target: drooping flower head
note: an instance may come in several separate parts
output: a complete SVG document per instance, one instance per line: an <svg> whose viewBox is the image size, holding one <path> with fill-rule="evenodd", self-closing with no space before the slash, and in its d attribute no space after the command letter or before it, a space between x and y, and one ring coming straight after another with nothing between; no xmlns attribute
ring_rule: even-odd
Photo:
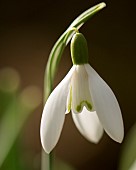
<svg viewBox="0 0 136 170"><path fill-rule="evenodd" d="M122 142L124 134L123 122L119 105L115 96L109 86L105 82L88 63L88 49L86 40L84 36L80 33L76 33L73 37L71 43L71 53L73 65L69 72L53 91L48 98L43 111L41 122L41 127L40 131L41 137L41 142L44 150L48 153L54 148L58 141L61 133L64 122L65 117L65 113L72 112L72 117L76 126L80 132L85 138L94 143L97 143L100 139L103 133L104 129L108 135L114 140L118 142Z"/></svg>

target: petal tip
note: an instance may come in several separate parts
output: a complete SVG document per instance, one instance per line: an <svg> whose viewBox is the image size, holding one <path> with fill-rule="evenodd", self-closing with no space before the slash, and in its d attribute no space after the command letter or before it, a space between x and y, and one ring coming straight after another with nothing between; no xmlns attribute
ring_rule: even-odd
<svg viewBox="0 0 136 170"><path fill-rule="evenodd" d="M97 139L93 139L91 142L95 144L98 144L100 142L101 138Z"/></svg>
<svg viewBox="0 0 136 170"><path fill-rule="evenodd" d="M120 138L116 139L112 139L115 141L121 144L123 142L123 138Z"/></svg>
<svg viewBox="0 0 136 170"><path fill-rule="evenodd" d="M44 151L48 154L52 151L54 147L53 147L48 143L42 140L42 137L41 139L41 144Z"/></svg>
<svg viewBox="0 0 136 170"><path fill-rule="evenodd" d="M123 131L119 134L117 136L117 133L115 137L115 135L113 136L109 135L113 140L119 143L122 143L124 138L124 131L122 130Z"/></svg>
<svg viewBox="0 0 136 170"><path fill-rule="evenodd" d="M118 143L122 143L124 138L124 134L116 140Z"/></svg>
<svg viewBox="0 0 136 170"><path fill-rule="evenodd" d="M85 138L90 142L95 143L93 144L98 144L100 141L103 135L103 129L101 132L101 134L100 134L97 132L96 131L94 135L91 134L91 136L89 135L84 135Z"/></svg>
<svg viewBox="0 0 136 170"><path fill-rule="evenodd" d="M51 152L54 147L49 140L51 140L46 137L48 136L46 132L48 131L45 131L43 121L41 121L40 131L40 135L41 143L43 150L48 154Z"/></svg>
<svg viewBox="0 0 136 170"><path fill-rule="evenodd" d="M53 150L49 150L45 148L43 148L46 153L49 154L51 154L49 153Z"/></svg>
<svg viewBox="0 0 136 170"><path fill-rule="evenodd" d="M103 128L99 128L99 130L98 128L96 133L95 131L95 135L93 139L92 138L92 142L95 144L98 144L100 141L103 135L103 131L104 133Z"/></svg>

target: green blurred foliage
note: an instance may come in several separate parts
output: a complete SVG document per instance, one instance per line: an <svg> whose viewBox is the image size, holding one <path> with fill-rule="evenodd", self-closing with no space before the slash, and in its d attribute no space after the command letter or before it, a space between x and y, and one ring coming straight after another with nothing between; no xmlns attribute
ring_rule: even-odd
<svg viewBox="0 0 136 170"><path fill-rule="evenodd" d="M28 167L23 166L21 163L21 155L19 147L19 143L20 142L16 141L11 148L10 151L7 156L4 162L1 167L2 170L18 170L16 169L21 170L22 170Z"/></svg>
<svg viewBox="0 0 136 170"><path fill-rule="evenodd" d="M61 160L57 160L56 159L55 164L54 170L76 170L74 168L67 163Z"/></svg>
<svg viewBox="0 0 136 170"><path fill-rule="evenodd" d="M18 137L27 119L32 112L38 107L41 102L41 94L39 88L34 86L29 86L22 90L20 90L20 77L17 71L11 68L4 68L4 69L0 71L0 169L3 170L20 170L29 169L23 160L23 155L21 149L20 142Z"/></svg>
<svg viewBox="0 0 136 170"><path fill-rule="evenodd" d="M20 77L17 71L11 68L2 68L4 69L0 70L0 115L1 117L9 106L10 104L14 99L14 97L15 97L20 85Z"/></svg>
<svg viewBox="0 0 136 170"><path fill-rule="evenodd" d="M119 170L136 170L136 124L134 124L132 128L130 130L126 136L122 149L120 161L119 166Z"/></svg>

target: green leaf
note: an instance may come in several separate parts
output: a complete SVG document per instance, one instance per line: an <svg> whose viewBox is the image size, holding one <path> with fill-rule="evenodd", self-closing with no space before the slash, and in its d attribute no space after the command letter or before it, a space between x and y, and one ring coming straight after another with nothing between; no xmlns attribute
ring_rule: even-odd
<svg viewBox="0 0 136 170"><path fill-rule="evenodd" d="M10 104L7 108L5 112L0 121L0 167L1 167L6 158L15 142L21 130L30 114L39 106L41 97L40 92L38 88L33 86L28 86L30 87L25 88L20 94L14 97L14 101L13 99Z"/></svg>

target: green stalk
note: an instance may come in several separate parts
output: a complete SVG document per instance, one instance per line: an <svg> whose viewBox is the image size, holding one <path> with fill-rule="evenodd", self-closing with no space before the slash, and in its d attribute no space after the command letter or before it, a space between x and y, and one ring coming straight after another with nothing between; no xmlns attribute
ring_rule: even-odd
<svg viewBox="0 0 136 170"><path fill-rule="evenodd" d="M93 7L90 8L77 17L71 24L63 34L62 34L53 47L49 56L45 73L44 84L44 93L45 97L44 98L46 102L46 100L50 94L52 90L53 82L55 74L57 70L58 65L64 50L67 45L71 39L72 38L72 34L70 33L74 28L78 30L79 29L95 14L105 7L107 5L103 2L99 4L98 4Z"/></svg>

